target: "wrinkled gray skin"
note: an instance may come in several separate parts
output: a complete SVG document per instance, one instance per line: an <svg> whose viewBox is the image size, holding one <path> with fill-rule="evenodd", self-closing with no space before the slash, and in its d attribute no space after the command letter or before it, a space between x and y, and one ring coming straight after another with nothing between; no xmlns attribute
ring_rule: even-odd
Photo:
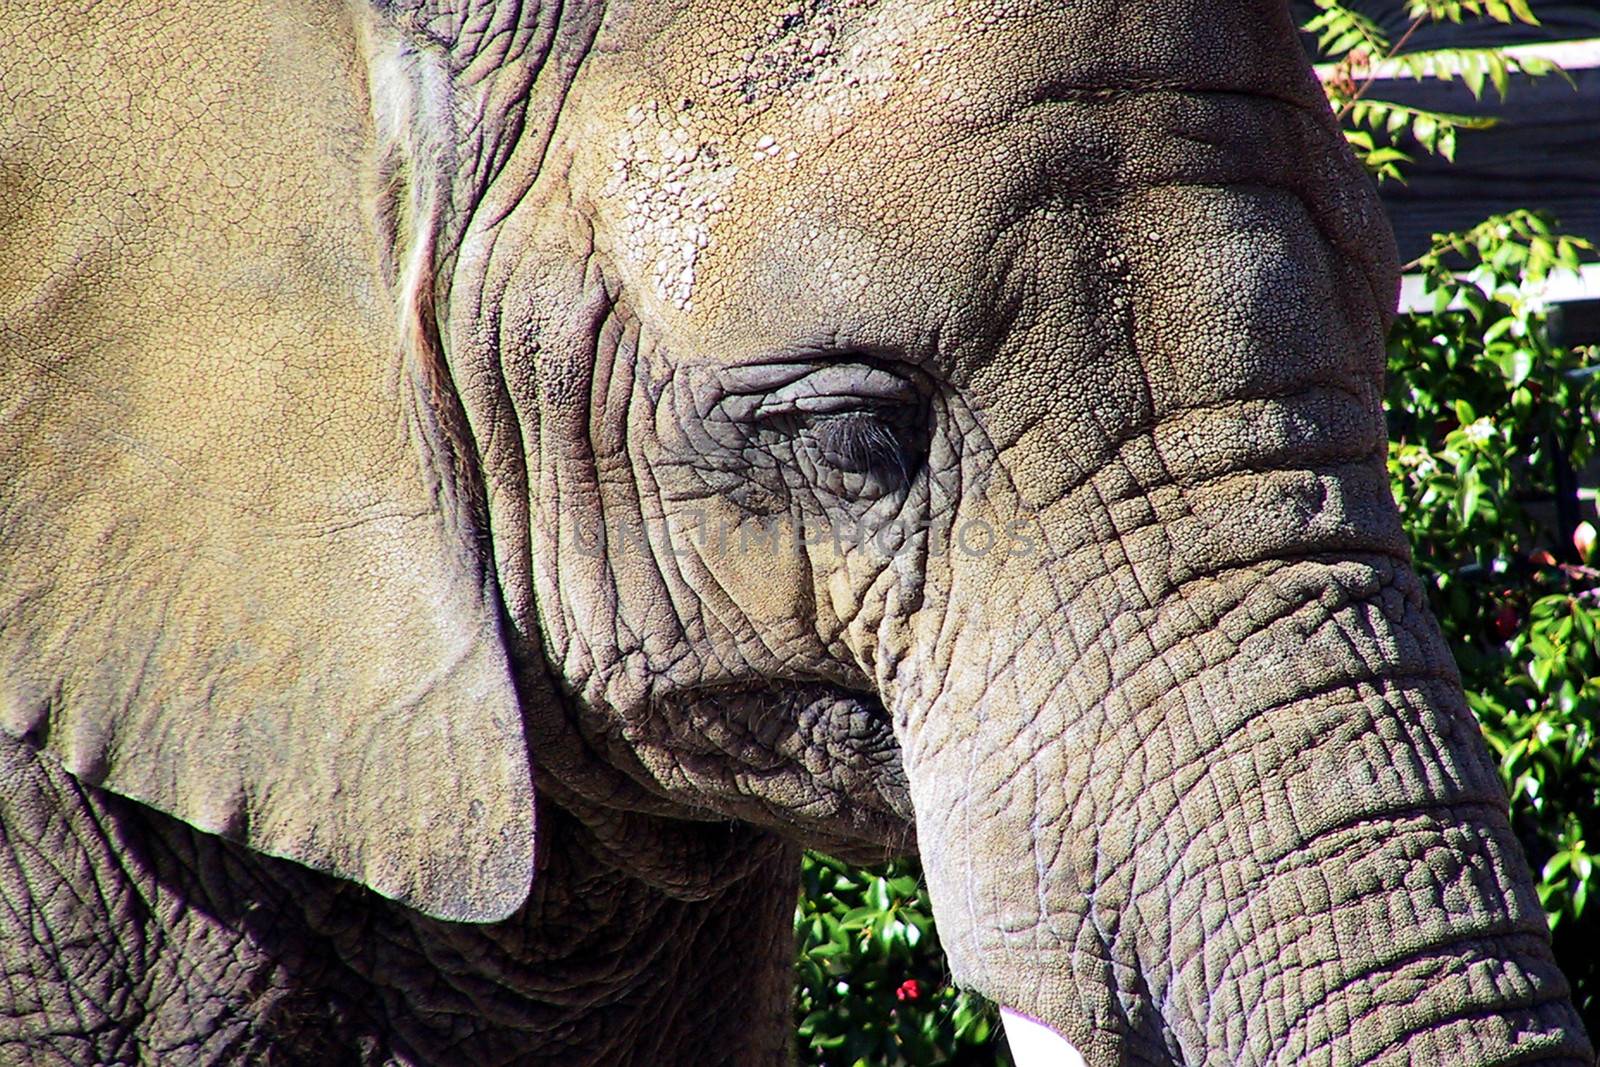
<svg viewBox="0 0 1600 1067"><path fill-rule="evenodd" d="M74 12L22 2L0 12L0 683L0 1063L776 1063L786 1058L791 912L801 843L863 858L919 848L955 979L1052 1026L1094 1063L1591 1063L1489 760L1408 560L1382 467L1381 340L1396 281L1385 225L1274 2L841 3L393 6L278 1ZM741 540L763 518L807 526L806 543Z"/></svg>

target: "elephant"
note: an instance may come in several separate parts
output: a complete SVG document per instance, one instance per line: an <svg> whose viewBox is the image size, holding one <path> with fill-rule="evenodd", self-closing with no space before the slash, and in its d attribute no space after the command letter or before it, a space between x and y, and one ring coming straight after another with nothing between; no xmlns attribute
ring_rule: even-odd
<svg viewBox="0 0 1600 1067"><path fill-rule="evenodd" d="M279 0L76 6L9 0L0 13L0 898L0 1063L771 1064L790 1062L792 917L802 847L860 861L919 854L954 980L997 1001L1018 1042L1062 1064L1592 1064L1490 759L1411 563L1385 476L1381 382L1398 265L1372 186L1343 143L1281 1L961 0Z"/></svg>

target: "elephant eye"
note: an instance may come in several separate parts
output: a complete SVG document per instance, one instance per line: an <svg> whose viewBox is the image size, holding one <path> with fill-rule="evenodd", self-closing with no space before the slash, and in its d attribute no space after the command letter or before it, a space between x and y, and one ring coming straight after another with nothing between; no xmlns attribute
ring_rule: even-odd
<svg viewBox="0 0 1600 1067"><path fill-rule="evenodd" d="M809 428L814 457L823 464L842 472L897 477L902 483L909 479L908 457L901 436L889 422L873 411L860 411L813 419Z"/></svg>
<svg viewBox="0 0 1600 1067"><path fill-rule="evenodd" d="M847 498L871 498L906 487L925 450L926 396L915 379L878 361L841 360L807 368L791 380L767 393L759 406L765 422L789 441L800 467L816 488Z"/></svg>
<svg viewBox="0 0 1600 1067"><path fill-rule="evenodd" d="M930 386L913 370L884 356L806 353L806 357L719 369L716 380L721 397L710 405L717 415L705 424L724 437L741 458L747 482L762 489L761 498L801 496L822 504L871 501L906 488L928 452Z"/></svg>

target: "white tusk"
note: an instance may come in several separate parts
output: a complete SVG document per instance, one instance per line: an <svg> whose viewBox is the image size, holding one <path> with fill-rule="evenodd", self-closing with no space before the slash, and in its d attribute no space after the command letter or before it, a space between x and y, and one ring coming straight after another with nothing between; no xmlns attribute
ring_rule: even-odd
<svg viewBox="0 0 1600 1067"><path fill-rule="evenodd" d="M1042 1023L1028 1016L1002 1008L1001 1015L1013 1059L1018 1067L1087 1067L1084 1058L1068 1041Z"/></svg>

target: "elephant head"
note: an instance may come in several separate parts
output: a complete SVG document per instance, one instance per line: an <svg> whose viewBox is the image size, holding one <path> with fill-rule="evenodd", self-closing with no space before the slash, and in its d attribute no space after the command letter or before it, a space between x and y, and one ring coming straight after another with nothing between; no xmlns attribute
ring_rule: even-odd
<svg viewBox="0 0 1600 1067"><path fill-rule="evenodd" d="M73 121L71 106L16 117L1 156L51 161L5 169L4 298L0 582L0 720L81 778L262 850L341 875L445 920L497 921L527 896L541 805L578 810L626 854L629 826L757 824L848 855L919 849L955 977L1066 1040L1091 1062L1584 1062L1587 1051L1488 757L1413 572L1385 477L1380 374L1397 269L1377 199L1343 144L1279 2L923 4L881 0L554 5L396 0L356 11L308 2L243 13L200 6L159 18L209 21L184 53L192 84L172 99L139 72L174 62L152 29L100 77L139 88L115 128ZM45 52L69 55L74 26L52 25Z"/></svg>

